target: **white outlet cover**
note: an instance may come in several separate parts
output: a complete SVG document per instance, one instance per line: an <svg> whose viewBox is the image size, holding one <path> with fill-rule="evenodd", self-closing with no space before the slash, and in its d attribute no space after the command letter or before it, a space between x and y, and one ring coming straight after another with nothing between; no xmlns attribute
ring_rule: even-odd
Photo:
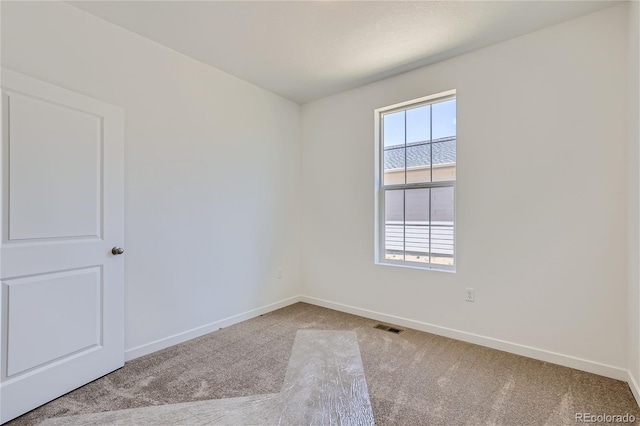
<svg viewBox="0 0 640 426"><path fill-rule="evenodd" d="M474 302L475 300L475 290L472 288L466 288L466 301L470 302Z"/></svg>

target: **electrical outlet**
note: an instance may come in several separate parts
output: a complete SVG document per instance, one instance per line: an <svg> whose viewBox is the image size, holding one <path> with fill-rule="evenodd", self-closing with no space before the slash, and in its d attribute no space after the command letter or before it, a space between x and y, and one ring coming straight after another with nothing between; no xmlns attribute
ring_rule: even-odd
<svg viewBox="0 0 640 426"><path fill-rule="evenodd" d="M474 302L475 300L475 292L474 288L467 288L465 289L466 293L466 298L465 300L469 302Z"/></svg>

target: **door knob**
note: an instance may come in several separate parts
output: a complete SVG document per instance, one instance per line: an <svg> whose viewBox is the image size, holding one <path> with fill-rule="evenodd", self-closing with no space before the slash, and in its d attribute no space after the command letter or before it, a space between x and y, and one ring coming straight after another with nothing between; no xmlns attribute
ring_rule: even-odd
<svg viewBox="0 0 640 426"><path fill-rule="evenodd" d="M120 247L113 247L111 251L113 255L120 255L124 253L124 249Z"/></svg>

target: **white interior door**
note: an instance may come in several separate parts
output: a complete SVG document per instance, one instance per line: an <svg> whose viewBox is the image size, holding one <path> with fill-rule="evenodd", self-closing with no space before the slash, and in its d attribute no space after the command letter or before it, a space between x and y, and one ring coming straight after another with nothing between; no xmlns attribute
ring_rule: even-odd
<svg viewBox="0 0 640 426"><path fill-rule="evenodd" d="M124 257L112 253L112 247L123 245L123 144L124 140L123 111L113 106L11 71L3 70L1 75L2 95L2 220L0 247L0 278L2 290L0 308L1 339L0 422L5 422L124 365Z"/></svg>

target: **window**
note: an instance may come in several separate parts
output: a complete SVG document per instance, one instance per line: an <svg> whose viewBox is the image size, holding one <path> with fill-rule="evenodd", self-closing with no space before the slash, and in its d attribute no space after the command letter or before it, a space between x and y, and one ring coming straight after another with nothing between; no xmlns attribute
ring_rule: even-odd
<svg viewBox="0 0 640 426"><path fill-rule="evenodd" d="M456 171L456 105L455 90L444 93L376 110L377 178L376 262L384 264L395 264L428 269L455 270L455 193Z"/></svg>

